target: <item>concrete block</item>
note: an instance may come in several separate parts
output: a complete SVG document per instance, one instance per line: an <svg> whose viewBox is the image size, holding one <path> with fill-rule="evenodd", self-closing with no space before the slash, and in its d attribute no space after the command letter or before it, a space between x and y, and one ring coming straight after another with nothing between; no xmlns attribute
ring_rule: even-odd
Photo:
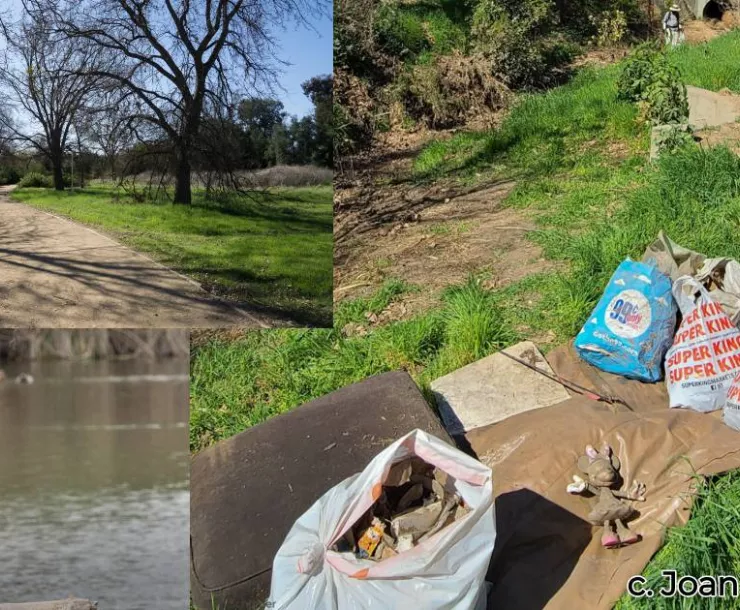
<svg viewBox="0 0 740 610"><path fill-rule="evenodd" d="M508 358L500 353L496 353L455 371L432 382L431 388L435 396L442 420L450 435L459 435L476 428L492 424L519 413L556 404L568 399L570 395L560 384ZM511 355L528 362L552 374L551 368L534 343L526 341L503 350Z"/></svg>
<svg viewBox="0 0 740 610"><path fill-rule="evenodd" d="M687 85L687 93L690 111L689 116L689 122L692 127L699 129L709 127L714 127L729 123L733 123L740 119L740 96L734 95L727 95Z"/></svg>

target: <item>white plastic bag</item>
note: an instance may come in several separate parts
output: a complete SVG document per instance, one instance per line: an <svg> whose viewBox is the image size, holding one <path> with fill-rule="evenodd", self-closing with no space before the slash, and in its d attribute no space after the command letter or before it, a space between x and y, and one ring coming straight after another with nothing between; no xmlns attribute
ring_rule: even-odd
<svg viewBox="0 0 740 610"><path fill-rule="evenodd" d="M690 276L683 276L674 282L673 293L683 316L672 346L666 354L666 378L671 407L686 407L702 412L706 412L723 408L727 398L728 390L734 378L740 371L740 332L719 304L713 301L704 287Z"/></svg>
<svg viewBox="0 0 740 610"><path fill-rule="evenodd" d="M485 607L485 577L495 542L495 526L491 469L439 439L417 429L399 439L375 457L364 470L332 488L295 522L274 559L269 607L278 610L352 610L402 608L415 608L427 610L470 610ZM411 456L417 456L453 477L455 488L472 511L409 550L380 562L356 558L352 552L339 553L329 549L360 519L378 498L392 465Z"/></svg>
<svg viewBox="0 0 740 610"><path fill-rule="evenodd" d="M740 373L734 379L729 389L726 402L723 411L723 420L728 426L739 431L740 431Z"/></svg>

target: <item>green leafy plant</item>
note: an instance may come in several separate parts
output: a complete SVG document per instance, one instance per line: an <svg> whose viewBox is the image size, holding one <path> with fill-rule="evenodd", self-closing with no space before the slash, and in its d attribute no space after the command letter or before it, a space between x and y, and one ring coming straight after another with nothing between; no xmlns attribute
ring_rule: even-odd
<svg viewBox="0 0 740 610"><path fill-rule="evenodd" d="M636 102L644 100L648 86L652 81L659 49L656 43L650 42L638 46L632 54L625 61L617 82L618 94L620 99Z"/></svg>
<svg viewBox="0 0 740 610"><path fill-rule="evenodd" d="M662 150L670 153L675 152L687 146L695 144L693 134L689 131L673 130L662 144Z"/></svg>
<svg viewBox="0 0 740 610"><path fill-rule="evenodd" d="M596 34L592 38L592 43L599 47L607 47L619 44L624 38L627 33L628 27L626 15L622 10L617 9L606 11L598 16L590 16L590 21L596 30Z"/></svg>
<svg viewBox="0 0 740 610"><path fill-rule="evenodd" d="M51 188L53 184L51 177L47 175L37 172L29 172L19 181L19 187L24 188Z"/></svg>
<svg viewBox="0 0 740 610"><path fill-rule="evenodd" d="M374 30L379 46L387 52L401 57L410 53L415 55L427 49L431 46L421 18L412 12L396 5L384 4L377 10Z"/></svg>
<svg viewBox="0 0 740 610"><path fill-rule="evenodd" d="M0 167L0 185L16 184L21 179L21 175L18 170L12 167Z"/></svg>
<svg viewBox="0 0 740 610"><path fill-rule="evenodd" d="M654 124L677 124L686 122L689 112L687 92L679 70L671 61L669 57L653 43L642 44L626 61L617 82L618 94L620 98L638 103L641 107L643 117Z"/></svg>
<svg viewBox="0 0 740 610"><path fill-rule="evenodd" d="M681 80L681 76L677 67L672 64L664 54L656 63L652 79L645 93L645 100L647 104L647 116L653 124L679 124L687 121L689 113L688 97L686 87Z"/></svg>
<svg viewBox="0 0 740 610"><path fill-rule="evenodd" d="M551 29L553 20L552 5L545 0L526 0L522 3L509 0L480 0L473 13L471 24L471 39L475 50L488 58L493 75L512 88L527 88L540 86L548 75L548 69L543 42L545 34Z"/></svg>

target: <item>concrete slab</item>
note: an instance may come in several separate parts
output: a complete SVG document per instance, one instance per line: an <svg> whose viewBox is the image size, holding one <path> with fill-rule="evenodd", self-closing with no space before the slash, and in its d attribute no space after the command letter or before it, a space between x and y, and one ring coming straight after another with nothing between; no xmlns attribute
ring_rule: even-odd
<svg viewBox="0 0 740 610"><path fill-rule="evenodd" d="M718 93L687 85L687 91L689 106L689 122L692 127L697 129L720 126L729 123L734 123L740 119L740 95Z"/></svg>
<svg viewBox="0 0 740 610"><path fill-rule="evenodd" d="M570 395L561 385L499 353L496 353L455 371L432 382L431 386L445 427L450 435L460 435L470 430L495 423L516 414L556 404L568 399ZM552 369L534 343L526 341L503 350L552 374Z"/></svg>

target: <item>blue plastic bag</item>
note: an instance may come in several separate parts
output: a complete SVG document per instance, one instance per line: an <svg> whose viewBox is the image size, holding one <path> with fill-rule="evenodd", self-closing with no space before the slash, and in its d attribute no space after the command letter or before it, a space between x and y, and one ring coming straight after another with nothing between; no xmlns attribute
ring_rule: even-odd
<svg viewBox="0 0 740 610"><path fill-rule="evenodd" d="M671 280L653 265L627 260L621 263L611 278L600 300L574 341L579 356L589 363L604 371L643 381L655 382L663 378L662 363L666 352L672 343L676 321L676 304L671 293Z"/></svg>

